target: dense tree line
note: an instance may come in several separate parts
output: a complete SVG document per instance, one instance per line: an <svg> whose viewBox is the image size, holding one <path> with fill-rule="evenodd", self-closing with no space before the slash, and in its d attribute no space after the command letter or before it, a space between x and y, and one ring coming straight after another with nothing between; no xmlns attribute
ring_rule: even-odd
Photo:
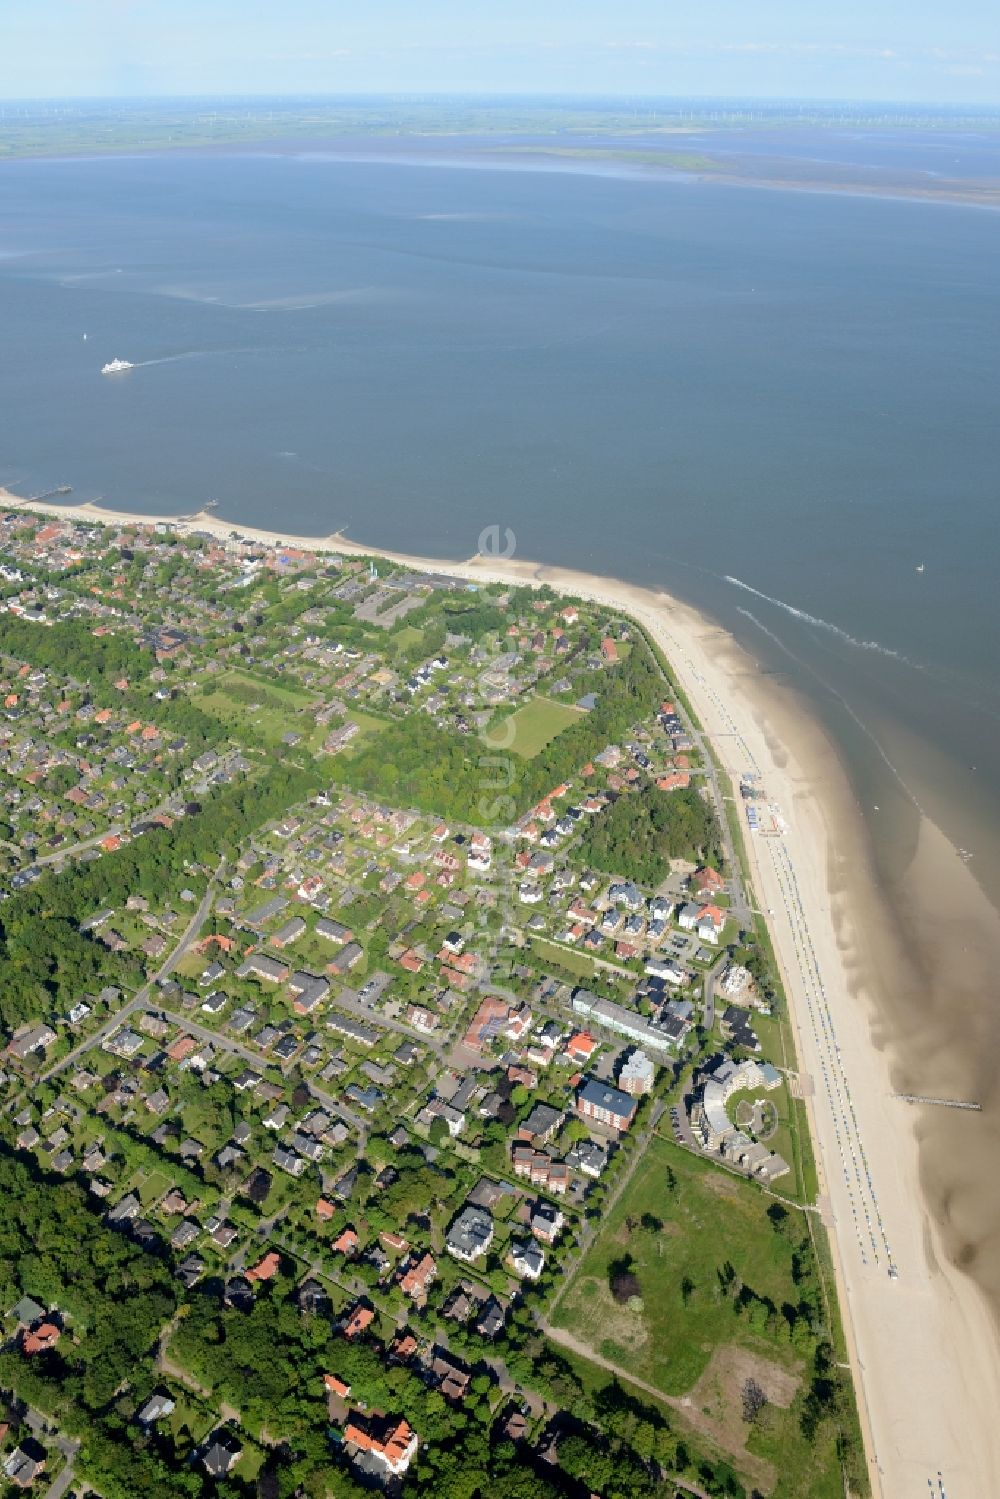
<svg viewBox="0 0 1000 1499"><path fill-rule="evenodd" d="M328 1420L323 1375L332 1371L352 1386L351 1404L404 1414L421 1437L421 1450L406 1484L408 1494L485 1494L492 1493L488 1449L491 1377L482 1375L461 1407L452 1406L406 1366L387 1367L383 1350L372 1343L346 1340L322 1317L304 1317L279 1284L270 1295L260 1296L249 1313L231 1312L205 1297L195 1299L174 1333L171 1350L198 1379L240 1410L243 1421L251 1429L265 1427L270 1438L285 1442L307 1494L348 1491L349 1466L342 1458L343 1474L331 1483L330 1468L336 1457L320 1448L321 1467L300 1459L304 1448L308 1452L311 1433L325 1430Z"/></svg>
<svg viewBox="0 0 1000 1499"><path fill-rule="evenodd" d="M491 802L490 787L479 764L478 743L440 728L424 715L416 713L384 727L355 753L339 757L334 770L338 780L353 788L407 807L411 806L465 822L478 823L484 821L482 808Z"/></svg>
<svg viewBox="0 0 1000 1499"><path fill-rule="evenodd" d="M123 849L92 862L77 862L58 873L50 872L0 906L0 1025L10 1031L24 1021L40 1018L107 983L136 984L142 973L134 956L110 954L102 944L78 931L80 923L102 907L120 908L130 894L140 893L157 902L183 882L198 886L197 865L214 866L222 856L233 853L244 838L258 826L277 817L315 791L320 781L319 767L286 761L270 766L259 779L226 786L204 803L201 811L168 829L156 827Z"/></svg>
<svg viewBox="0 0 1000 1499"><path fill-rule="evenodd" d="M644 642L639 640L622 666L604 671L597 706L555 737L534 759L526 760L491 748L489 744L440 728L423 713L413 713L387 726L351 754L337 759L336 774L348 786L394 802L472 824L487 825L506 822L523 813L561 782L570 778L596 753L625 734L633 724L655 712L666 688L661 674Z"/></svg>
<svg viewBox="0 0 1000 1499"><path fill-rule="evenodd" d="M0 1220L0 1288L4 1308L26 1294L47 1309L56 1308L68 1319L66 1331L55 1348L28 1363L14 1351L0 1355L0 1384L16 1384L25 1394L26 1368L40 1381L36 1392L46 1409L79 1406L90 1412L101 1411L149 1353L161 1328L176 1307L175 1284L164 1261L137 1248L130 1240L105 1228L89 1206L85 1190L74 1181L49 1181L38 1170L0 1146L0 1199L5 1204Z"/></svg>
<svg viewBox="0 0 1000 1499"><path fill-rule="evenodd" d="M625 875L655 886L667 876L672 858L719 866L721 855L719 828L713 809L694 786L666 793L649 786L640 791L621 795L609 809L588 822L579 850L584 861L604 871Z"/></svg>
<svg viewBox="0 0 1000 1499"><path fill-rule="evenodd" d="M125 715L153 721L166 732L184 736L196 750L223 741L226 733L216 719L181 694L157 700L152 691L137 684L146 682L153 662L149 654L121 632L95 636L89 626L73 621L58 622L47 628L7 615L0 633L0 646L7 655L80 684L94 703L113 708ZM127 690L117 689L113 683L124 678L131 684Z"/></svg>
<svg viewBox="0 0 1000 1499"><path fill-rule="evenodd" d="M25 1294L66 1320L56 1348L28 1360L12 1346L0 1353L0 1388L12 1389L18 1397L57 1421L62 1432L81 1441L76 1470L108 1499L165 1499L211 1492L248 1499L253 1491L230 1479L218 1488L199 1471L177 1461L168 1440L158 1443L142 1435L132 1423L135 1411L159 1383L154 1357L159 1334L177 1309L177 1285L167 1260L138 1248L127 1236L110 1230L97 1215L82 1187L73 1181L53 1180L0 1146L0 1300L5 1309Z"/></svg>

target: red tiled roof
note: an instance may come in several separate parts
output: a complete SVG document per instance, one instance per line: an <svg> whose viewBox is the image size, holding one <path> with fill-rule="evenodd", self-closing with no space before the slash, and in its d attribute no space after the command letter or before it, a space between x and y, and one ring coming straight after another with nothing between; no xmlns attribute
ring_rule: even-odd
<svg viewBox="0 0 1000 1499"><path fill-rule="evenodd" d="M22 1344L22 1350L26 1355L31 1356L54 1347L58 1342L62 1332L56 1324L48 1322L44 1322L25 1335Z"/></svg>
<svg viewBox="0 0 1000 1499"><path fill-rule="evenodd" d="M572 1035L566 1044L566 1052L573 1057L585 1060L591 1056L597 1045L596 1040L585 1030Z"/></svg>
<svg viewBox="0 0 1000 1499"><path fill-rule="evenodd" d="M251 1282L266 1281L271 1279L276 1273L281 1263L280 1255L275 1251L270 1251L263 1258L256 1267L246 1271L246 1279Z"/></svg>
<svg viewBox="0 0 1000 1499"><path fill-rule="evenodd" d="M367 1306L359 1305L353 1312L344 1327L344 1336L350 1339L362 1332L374 1321L374 1311Z"/></svg>

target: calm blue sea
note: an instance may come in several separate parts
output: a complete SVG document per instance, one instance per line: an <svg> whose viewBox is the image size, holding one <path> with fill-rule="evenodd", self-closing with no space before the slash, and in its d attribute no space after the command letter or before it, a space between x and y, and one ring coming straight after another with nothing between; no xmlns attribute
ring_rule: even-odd
<svg viewBox="0 0 1000 1499"><path fill-rule="evenodd" d="M432 554L469 555L484 524L513 528L520 554L661 585L711 612L814 703L840 744L888 868L905 857L918 803L938 818L994 894L1000 887L1000 519L1000 288L1000 213L952 206L605 175L342 161L325 154L276 154L11 162L0 167L0 480L27 493L71 483L75 497L143 511L188 511L215 497L232 520L319 534L344 526L358 540ZM116 355L138 365L126 378L102 379L99 367Z"/></svg>

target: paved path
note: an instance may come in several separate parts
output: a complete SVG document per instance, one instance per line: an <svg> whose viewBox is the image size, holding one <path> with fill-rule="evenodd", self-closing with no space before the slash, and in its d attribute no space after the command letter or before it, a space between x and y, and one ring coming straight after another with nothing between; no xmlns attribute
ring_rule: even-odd
<svg viewBox="0 0 1000 1499"><path fill-rule="evenodd" d="M74 1481L74 1461L70 1459L46 1492L46 1499L61 1499Z"/></svg>
<svg viewBox="0 0 1000 1499"><path fill-rule="evenodd" d="M715 1020L715 984L720 973L728 963L728 954L724 952L704 975L704 1026L707 1032L711 1033Z"/></svg>

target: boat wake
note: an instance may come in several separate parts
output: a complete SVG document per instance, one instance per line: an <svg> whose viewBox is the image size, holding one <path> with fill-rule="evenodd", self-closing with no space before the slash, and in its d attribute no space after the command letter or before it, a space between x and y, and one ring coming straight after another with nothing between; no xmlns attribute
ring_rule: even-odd
<svg viewBox="0 0 1000 1499"><path fill-rule="evenodd" d="M769 603L802 622L830 633L855 648L880 654L920 670L924 669L900 652L877 641L859 639L837 625L812 614L776 597L767 594L733 575L726 574L723 581Z"/></svg>
<svg viewBox="0 0 1000 1499"><path fill-rule="evenodd" d="M135 362L131 368L144 368L192 359L201 359L219 356L258 352L253 347L246 348L191 350L178 353L171 355Z"/></svg>

